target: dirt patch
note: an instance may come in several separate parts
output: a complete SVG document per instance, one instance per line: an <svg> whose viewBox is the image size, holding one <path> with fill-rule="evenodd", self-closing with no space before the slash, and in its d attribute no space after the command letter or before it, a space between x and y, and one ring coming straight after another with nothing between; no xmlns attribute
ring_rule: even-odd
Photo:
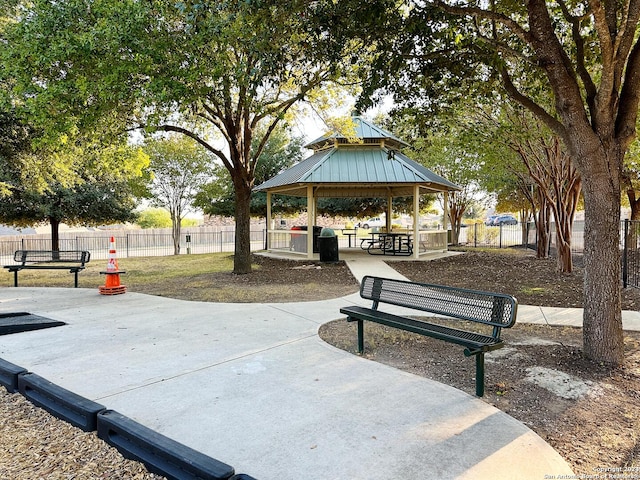
<svg viewBox="0 0 640 480"><path fill-rule="evenodd" d="M584 271L582 258L578 256L574 258L574 271L569 274L557 272L555 259L537 259L532 252L519 249L505 249L490 251L469 251L462 254L425 262L402 261L390 263L392 267L412 281L499 292L515 296L520 304L559 307L583 307L583 287ZM626 310L638 310L640 306L640 290L632 288L621 289L622 308Z"/></svg>
<svg viewBox="0 0 640 480"><path fill-rule="evenodd" d="M358 291L359 285L344 262L330 263L276 259L259 255L252 255L253 270L251 274L239 275L228 271L166 279L159 284L149 285L137 285L132 281L129 287L129 291L194 301L248 303L280 303L321 300L340 297Z"/></svg>

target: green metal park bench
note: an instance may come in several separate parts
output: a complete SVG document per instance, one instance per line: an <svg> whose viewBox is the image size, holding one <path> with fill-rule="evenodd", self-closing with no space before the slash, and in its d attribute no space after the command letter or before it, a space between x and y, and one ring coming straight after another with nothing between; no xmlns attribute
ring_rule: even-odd
<svg viewBox="0 0 640 480"><path fill-rule="evenodd" d="M342 307L339 312L347 315L347 321L357 321L358 329L358 352L364 353L364 321L370 321L463 346L465 356L476 356L476 395L480 397L484 396L484 354L505 346L500 336L502 328L512 327L516 322L517 300L509 295L376 277L366 276L361 283L360 296L364 299L373 300L372 308L357 306ZM447 325L462 320L476 323L486 326L487 333L479 333L379 310L380 304L387 304L448 317Z"/></svg>
<svg viewBox="0 0 640 480"><path fill-rule="evenodd" d="M14 252L14 260L16 264L3 266L10 272L14 272L14 286L18 288L18 272L22 270L29 269L40 270L44 269L55 270L67 270L75 275L74 287L78 288L78 273L85 268L85 264L90 260L90 251L52 251L30 250L19 250Z"/></svg>

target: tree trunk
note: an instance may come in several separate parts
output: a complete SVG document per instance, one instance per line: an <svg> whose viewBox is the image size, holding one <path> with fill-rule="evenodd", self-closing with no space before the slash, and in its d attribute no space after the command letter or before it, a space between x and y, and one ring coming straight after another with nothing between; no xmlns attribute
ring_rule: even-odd
<svg viewBox="0 0 640 480"><path fill-rule="evenodd" d="M459 245L459 241L462 222L462 218L467 207L466 202L460 200L455 192L449 194L448 211L452 236L451 240L453 245Z"/></svg>
<svg viewBox="0 0 640 480"><path fill-rule="evenodd" d="M566 242L559 234L558 229L558 224L556 224L556 236L557 258L557 268L558 272L567 273L571 273L573 269L571 246L570 242Z"/></svg>
<svg viewBox="0 0 640 480"><path fill-rule="evenodd" d="M620 220L620 185L615 175L606 169L596 167L608 164L605 159L590 159L583 177L583 191L585 202L585 241L584 258L585 262L584 285L584 312L583 327L584 353L586 357L601 362L614 365L621 364L624 358L624 351L620 292L621 278L619 238ZM593 148L590 152L591 156L605 155L601 149Z"/></svg>
<svg viewBox="0 0 640 480"><path fill-rule="evenodd" d="M49 217L50 224L51 228L51 243L52 251L56 252L60 250L59 239L59 227L60 221L52 217Z"/></svg>
<svg viewBox="0 0 640 480"><path fill-rule="evenodd" d="M571 273L573 268L572 259L571 245L572 227L573 215L568 215L567 209L555 209L556 214L555 233L557 252L557 271L565 273Z"/></svg>
<svg viewBox="0 0 640 480"><path fill-rule="evenodd" d="M450 226L452 234L451 242L455 246L459 245L459 239L461 227L461 216L458 215L457 212L455 213L450 210L450 215L449 215L451 222Z"/></svg>
<svg viewBox="0 0 640 480"><path fill-rule="evenodd" d="M536 258L547 258L549 253L550 227L550 208L547 202L542 197L541 201L541 205L538 211L538 215L536 221L537 238L536 253Z"/></svg>
<svg viewBox="0 0 640 480"><path fill-rule="evenodd" d="M180 253L181 220L179 215L177 217L172 214L171 216L172 224L172 236L174 248L174 255L179 255Z"/></svg>
<svg viewBox="0 0 640 480"><path fill-rule="evenodd" d="M239 274L246 274L251 273L251 256L250 233L250 208L251 186L241 180L234 182L235 186L235 244L234 267L234 273Z"/></svg>
<svg viewBox="0 0 640 480"><path fill-rule="evenodd" d="M630 219L635 221L640 220L640 198L636 198L636 193L634 189L630 187L627 191L627 196L631 208L631 212Z"/></svg>

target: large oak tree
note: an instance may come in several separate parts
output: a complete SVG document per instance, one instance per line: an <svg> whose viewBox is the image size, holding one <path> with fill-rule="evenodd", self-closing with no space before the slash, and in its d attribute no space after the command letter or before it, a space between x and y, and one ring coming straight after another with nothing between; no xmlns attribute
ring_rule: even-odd
<svg viewBox="0 0 640 480"><path fill-rule="evenodd" d="M372 79L372 86L395 84L394 91L413 99L413 105L443 106L443 95L457 80L468 94L491 85L494 79L514 101L528 109L562 140L582 178L585 210L584 351L586 357L609 364L620 364L623 360L623 343L620 292L620 261L619 238L621 176L625 155L635 137L640 88L639 0L546 1L542 0L526 0L522 2L491 0L487 2L435 0L411 3L400 35L390 40L393 44L380 66L392 66ZM535 101L542 95L549 99L543 102Z"/></svg>
<svg viewBox="0 0 640 480"><path fill-rule="evenodd" d="M250 198L259 157L270 135L296 104L313 96L315 89L344 75L354 63L351 55L366 55L369 46L362 42L351 41L340 33L339 24L346 18L353 20L355 15L339 2L295 0L207 1L67 0L63 1L35 0L24 11L15 25L6 29L8 48L4 55L5 68L19 81L14 92L24 101L31 114L40 118L48 129L89 128L107 115L118 116L123 128L175 132L191 137L216 156L229 172L234 186L236 231L234 269L237 274L251 271L250 252ZM358 22L363 26L380 18L375 8L367 8L368 1L359 4ZM260 137L254 139L260 126Z"/></svg>

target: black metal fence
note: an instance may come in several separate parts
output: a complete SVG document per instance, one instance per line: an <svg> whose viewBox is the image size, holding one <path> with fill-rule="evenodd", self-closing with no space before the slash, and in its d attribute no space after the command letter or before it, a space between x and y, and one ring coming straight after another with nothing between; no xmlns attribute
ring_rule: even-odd
<svg viewBox="0 0 640 480"><path fill-rule="evenodd" d="M108 255L110 236L115 238L118 257L162 256L174 254L173 240L169 228L164 230L114 231L100 231L78 234L62 233L60 240L60 250L90 250L93 259L106 259ZM537 237L535 225L531 222L517 225L487 226L481 223L469 225L461 229L458 243L466 247L487 248L506 248L519 247L536 249ZM182 229L180 254L234 252L235 231L228 227L201 227ZM623 251L623 280L625 285L640 287L640 222L626 220L621 222L620 235L620 247ZM51 250L51 239L49 235L0 236L0 264L8 264L13 262L13 255L16 250ZM573 226L572 235L572 252L579 256L584 250L584 222L576 221ZM264 249L266 244L266 229L260 228L251 231L251 250L256 251ZM555 226L552 222L551 230L550 248L552 255L555 249ZM340 248L347 248L349 238L339 236Z"/></svg>
<svg viewBox="0 0 640 480"><path fill-rule="evenodd" d="M475 223L477 224L468 225L461 229L460 234L458 239L458 243L467 247L482 248L505 248L531 245L536 243L536 232L533 223L528 223L512 225L488 226L482 223ZM450 237L450 244L452 240Z"/></svg>
<svg viewBox="0 0 640 480"><path fill-rule="evenodd" d="M111 233L106 230L92 235L85 234L71 236L67 234L61 235L59 242L59 250L86 250L90 252L92 259L107 259L111 236L115 239L117 253L119 257L166 256L174 254L173 238L170 233L147 232L143 231L139 233ZM194 230L188 230L181 233L180 254L203 253L234 252L235 232L231 230L203 231ZM51 237L47 235L25 235L4 240L0 240L0 264L8 264L13 262L13 255L16 250L51 250ZM250 231L252 251L264 249L266 233L264 229Z"/></svg>
<svg viewBox="0 0 640 480"><path fill-rule="evenodd" d="M501 248L522 247L535 249L538 241L536 228L533 222L514 225L488 226L481 223L470 225L461 229L459 240L460 244L466 247L489 248ZM581 254L584 249L584 221L575 221L572 230L571 249L574 254ZM550 226L550 242L549 249L552 254L555 250L555 224L553 221Z"/></svg>
<svg viewBox="0 0 640 480"><path fill-rule="evenodd" d="M624 289L629 286L633 287L640 288L640 221L624 220L623 238L624 242L623 253L623 273L622 271Z"/></svg>

